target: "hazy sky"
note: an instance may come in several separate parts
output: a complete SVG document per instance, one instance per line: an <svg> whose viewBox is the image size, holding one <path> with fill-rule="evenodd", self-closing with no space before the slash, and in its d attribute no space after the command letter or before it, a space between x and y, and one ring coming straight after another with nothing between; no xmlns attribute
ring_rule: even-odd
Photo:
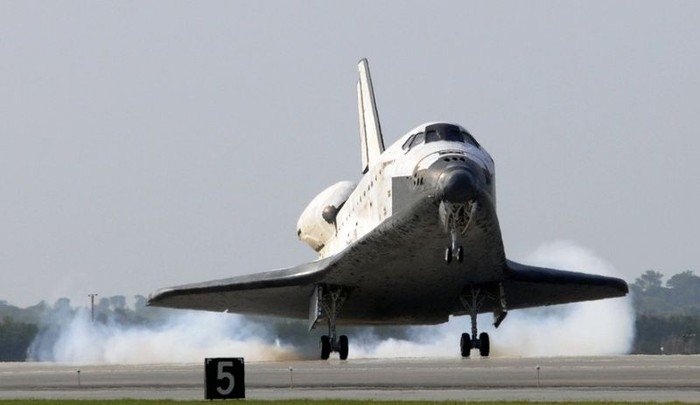
<svg viewBox="0 0 700 405"><path fill-rule="evenodd" d="M568 239L595 251L630 280L648 268L669 274L698 267L700 252L700 3L696 2L320 2L60 2L0 1L0 299L23 305L64 296L87 303L86 294L146 294L160 287L285 267L315 258L312 250L296 239L295 226L299 214L314 195L333 182L360 178L360 156L355 86L358 59L369 57L385 141L389 145L409 129L425 121L450 120L467 127L496 159L500 220L508 256L519 260L545 242Z"/></svg>

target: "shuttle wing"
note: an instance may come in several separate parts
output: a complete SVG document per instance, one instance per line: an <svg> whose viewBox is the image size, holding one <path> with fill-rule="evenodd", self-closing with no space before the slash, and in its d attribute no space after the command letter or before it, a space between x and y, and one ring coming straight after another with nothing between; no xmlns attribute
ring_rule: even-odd
<svg viewBox="0 0 700 405"><path fill-rule="evenodd" d="M479 256L486 267L458 273L461 279L454 279L453 274L434 265L436 258L430 255L435 252L439 255L442 241L434 238L426 239L419 229L425 230L429 223L434 224L434 233L441 232L434 218L419 211L415 216L407 211L405 219L399 214L390 217L371 232L336 255L290 268L162 289L150 295L149 302L151 306L288 317L305 319L309 317L310 302L317 284L343 285L353 288L350 299L343 306L343 322L354 323L424 324L445 322L450 314L459 315L464 313L458 297L465 285L493 285L493 281L472 279L474 275L485 274L490 262L505 267L500 282L504 289L507 309L518 309L624 296L628 290L625 282L617 278L528 266L500 258L502 253L501 248ZM483 304L482 312L490 312L500 304L495 296L493 301ZM399 247L411 246L408 250Z"/></svg>
<svg viewBox="0 0 700 405"><path fill-rule="evenodd" d="M421 237L417 230L422 228L414 221L428 221L427 216L411 216L408 222L396 215L386 219L375 231L364 236L336 255L290 268L199 283L183 285L161 289L151 294L148 302L150 306L276 316L296 318L309 318L309 302L318 284L341 285L358 289L344 307L344 321L348 318L368 320L382 315L373 304L375 297L388 295L384 288L393 287L385 281L403 275L402 280L416 284L413 289L425 290L420 277L406 277L407 264L413 259L397 247L403 244L413 243ZM404 295L401 285L394 285L397 294ZM418 304L424 304L420 299L415 299ZM395 262L395 265L389 267L388 262ZM420 271L416 270L416 275L420 276ZM396 262L400 259L408 262Z"/></svg>
<svg viewBox="0 0 700 405"><path fill-rule="evenodd" d="M283 316L298 318L308 316L308 300L314 289L314 284L323 278L329 270L333 258L327 258L290 268L199 283L164 288L153 293L149 298L148 305L150 306L238 313Z"/></svg>
<svg viewBox="0 0 700 405"><path fill-rule="evenodd" d="M530 266L507 260L508 271L505 279L502 283L507 299L507 308L512 309L534 307L585 301L624 296L628 291L628 287L625 281L618 278Z"/></svg>

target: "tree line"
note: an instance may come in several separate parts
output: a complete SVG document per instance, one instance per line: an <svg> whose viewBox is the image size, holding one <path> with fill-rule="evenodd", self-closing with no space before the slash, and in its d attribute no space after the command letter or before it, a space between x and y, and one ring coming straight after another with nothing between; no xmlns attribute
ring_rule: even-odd
<svg viewBox="0 0 700 405"><path fill-rule="evenodd" d="M673 275L664 283L664 274L649 269L629 285L636 317L635 325L636 333L632 352L640 354L694 354L700 352L700 278L691 271L686 271Z"/></svg>

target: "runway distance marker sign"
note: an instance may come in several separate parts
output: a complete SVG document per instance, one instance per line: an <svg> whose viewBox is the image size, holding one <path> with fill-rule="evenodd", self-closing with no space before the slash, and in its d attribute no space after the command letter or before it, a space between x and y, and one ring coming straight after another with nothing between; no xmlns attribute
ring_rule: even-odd
<svg viewBox="0 0 700 405"><path fill-rule="evenodd" d="M245 398L245 383L244 362L244 358L206 358L204 366L205 399L236 399Z"/></svg>

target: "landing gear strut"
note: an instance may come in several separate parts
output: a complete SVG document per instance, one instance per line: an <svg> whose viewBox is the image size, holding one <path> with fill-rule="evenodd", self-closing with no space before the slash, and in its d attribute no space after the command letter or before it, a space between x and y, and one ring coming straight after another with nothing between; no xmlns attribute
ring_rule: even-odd
<svg viewBox="0 0 700 405"><path fill-rule="evenodd" d="M487 297L485 293L481 289L472 287L468 293L459 297L463 305L469 312L471 320L471 337L469 333L463 333L460 342L460 348L462 357L466 358L470 356L471 349L479 349L481 357L487 357L490 352L490 340L488 334L484 332L478 335L477 322L477 315L484 301Z"/></svg>
<svg viewBox="0 0 700 405"><path fill-rule="evenodd" d="M338 352L341 360L347 360L349 349L349 341L346 335L337 336L336 327L336 320L341 308L348 296L348 290L340 286L321 286L322 290L320 304L327 320L328 328L328 335L323 335L320 340L321 355L321 359L326 360L329 358L331 352Z"/></svg>
<svg viewBox="0 0 700 405"><path fill-rule="evenodd" d="M461 245L459 239L460 235L465 234L469 228L477 208L477 204L474 200L464 204L458 204L441 201L439 209L440 219L444 228L450 235L450 245L446 248L444 257L447 264L451 263L454 257L461 264L464 259L464 249Z"/></svg>

